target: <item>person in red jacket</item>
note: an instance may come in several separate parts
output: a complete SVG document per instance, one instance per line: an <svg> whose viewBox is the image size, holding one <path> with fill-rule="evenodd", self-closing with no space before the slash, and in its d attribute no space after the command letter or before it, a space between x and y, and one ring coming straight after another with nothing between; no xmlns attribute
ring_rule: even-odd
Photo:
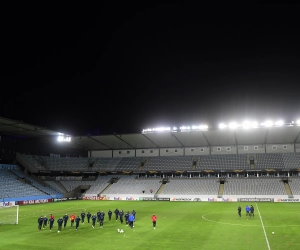
<svg viewBox="0 0 300 250"><path fill-rule="evenodd" d="M157 218L155 214L153 214L151 220L152 218L153 228L156 229L156 224Z"/></svg>
<svg viewBox="0 0 300 250"><path fill-rule="evenodd" d="M73 227L76 216L75 216L73 212L70 216L71 226L72 227Z"/></svg>

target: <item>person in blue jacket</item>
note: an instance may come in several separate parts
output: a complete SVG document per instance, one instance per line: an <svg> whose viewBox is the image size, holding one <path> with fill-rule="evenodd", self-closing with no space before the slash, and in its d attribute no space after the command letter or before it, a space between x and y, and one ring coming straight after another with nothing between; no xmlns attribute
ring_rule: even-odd
<svg viewBox="0 0 300 250"><path fill-rule="evenodd" d="M129 219L129 225L132 229L134 227L133 224L133 223L135 219L133 214L131 213L129 216L128 221Z"/></svg>
<svg viewBox="0 0 300 250"><path fill-rule="evenodd" d="M250 208L247 204L246 209L246 216L250 216Z"/></svg>

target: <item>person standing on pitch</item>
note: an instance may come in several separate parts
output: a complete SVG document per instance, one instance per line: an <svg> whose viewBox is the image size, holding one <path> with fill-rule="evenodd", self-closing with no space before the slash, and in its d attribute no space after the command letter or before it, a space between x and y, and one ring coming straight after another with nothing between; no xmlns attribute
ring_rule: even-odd
<svg viewBox="0 0 300 250"><path fill-rule="evenodd" d="M134 217L134 222L136 219L136 211L134 210L133 209L132 214Z"/></svg>
<svg viewBox="0 0 300 250"><path fill-rule="evenodd" d="M127 227L129 223L128 218L129 220L129 211L127 211L124 216L125 217L126 225Z"/></svg>
<svg viewBox="0 0 300 250"><path fill-rule="evenodd" d="M119 212L119 211L116 207L116 210L114 211L116 218L116 222L118 220Z"/></svg>
<svg viewBox="0 0 300 250"><path fill-rule="evenodd" d="M111 220L112 212L109 208L108 214L109 220L110 221Z"/></svg>
<svg viewBox="0 0 300 250"><path fill-rule="evenodd" d="M81 216L82 224L84 224L85 217L86 215L84 211L82 211Z"/></svg>
<svg viewBox="0 0 300 250"><path fill-rule="evenodd" d="M64 228L66 228L67 222L69 218L67 214L66 214L63 216Z"/></svg>
<svg viewBox="0 0 300 250"><path fill-rule="evenodd" d="M90 223L91 213L89 212L88 211L87 216L88 223Z"/></svg>
<svg viewBox="0 0 300 250"><path fill-rule="evenodd" d="M92 228L96 227L95 226L96 221L97 217L95 213L92 217Z"/></svg>
<svg viewBox="0 0 300 250"><path fill-rule="evenodd" d="M77 231L79 226L80 220L79 216L78 215L77 218L75 220L76 225L76 229Z"/></svg>
<svg viewBox="0 0 300 250"><path fill-rule="evenodd" d="M57 220L58 226L58 233L62 230L63 218L61 217Z"/></svg>
<svg viewBox="0 0 300 250"><path fill-rule="evenodd" d="M73 227L76 216L75 216L73 212L70 217L71 225L71 227Z"/></svg>
<svg viewBox="0 0 300 250"><path fill-rule="evenodd" d="M250 215L249 214L250 209L248 205L247 204L245 210L246 208L246 216Z"/></svg>
<svg viewBox="0 0 300 250"><path fill-rule="evenodd" d="M101 221L100 220L100 213L101 215L100 209L97 213L97 222Z"/></svg>
<svg viewBox="0 0 300 250"><path fill-rule="evenodd" d="M156 229L156 224L157 218L155 214L153 214L151 218L153 224L153 228Z"/></svg>
<svg viewBox="0 0 300 250"><path fill-rule="evenodd" d="M100 228L102 228L104 224L104 219L105 215L104 211L101 211L100 216Z"/></svg>
<svg viewBox="0 0 300 250"><path fill-rule="evenodd" d="M134 227L133 224L135 218L134 218L133 214L130 214L129 217L128 221L129 219L129 225L132 229Z"/></svg>
<svg viewBox="0 0 300 250"><path fill-rule="evenodd" d="M241 218L241 208L242 207L238 206L238 214Z"/></svg>
<svg viewBox="0 0 300 250"><path fill-rule="evenodd" d="M49 226L51 232L53 227L54 222L54 218L52 217L50 217L49 222Z"/></svg>
<svg viewBox="0 0 300 250"><path fill-rule="evenodd" d="M123 224L123 219L124 213L122 209L121 209L119 213L120 219L121 224Z"/></svg>
<svg viewBox="0 0 300 250"><path fill-rule="evenodd" d="M43 229L47 226L48 218L47 219L46 214L43 219L44 220L43 223Z"/></svg>
<svg viewBox="0 0 300 250"><path fill-rule="evenodd" d="M250 209L250 214L253 218L254 216L254 208L251 204Z"/></svg>
<svg viewBox="0 0 300 250"><path fill-rule="evenodd" d="M40 231L43 225L44 220L42 216L41 215L39 219L38 217L38 231Z"/></svg>

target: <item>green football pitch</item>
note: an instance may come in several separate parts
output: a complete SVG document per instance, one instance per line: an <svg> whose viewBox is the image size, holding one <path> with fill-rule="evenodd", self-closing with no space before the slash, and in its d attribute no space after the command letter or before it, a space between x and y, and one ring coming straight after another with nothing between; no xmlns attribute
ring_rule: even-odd
<svg viewBox="0 0 300 250"><path fill-rule="evenodd" d="M260 250L265 249L300 249L300 203L245 203L187 202L144 201L80 201L82 200L33 205L19 206L19 225L0 225L0 250L13 249L62 249L66 250L89 249L197 249L239 249L243 250L250 249ZM104 227L100 228L98 223L94 229L87 222L80 224L78 232L68 223L67 227L58 234L57 229L57 219L67 213L69 215L74 212L78 216L84 210L85 212L96 213L99 209L106 212ZM116 220L113 213L112 220L108 222L107 209L115 210L117 208L126 211L136 210L136 221L132 229ZM37 231L37 221L40 216L48 216L52 213L55 217L54 229L50 233L49 226L41 231ZM245 205L253 205L255 209L255 216L250 218L245 215ZM153 213L157 215L157 226L155 230L152 226L151 217ZM240 203L242 210L242 217L237 216L237 208ZM125 233L118 233L116 229L123 229Z"/></svg>

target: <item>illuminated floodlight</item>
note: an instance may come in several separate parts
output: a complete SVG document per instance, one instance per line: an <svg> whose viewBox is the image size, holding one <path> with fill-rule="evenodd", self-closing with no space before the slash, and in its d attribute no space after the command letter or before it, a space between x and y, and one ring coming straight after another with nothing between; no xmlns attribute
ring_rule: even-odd
<svg viewBox="0 0 300 250"><path fill-rule="evenodd" d="M260 124L265 127L272 127L273 126L273 122L269 120L267 121L263 122L265 123Z"/></svg>
<svg viewBox="0 0 300 250"><path fill-rule="evenodd" d="M251 128L251 123L249 121L245 121L242 123L242 127L245 129L247 129Z"/></svg>
<svg viewBox="0 0 300 250"><path fill-rule="evenodd" d="M58 142L70 142L71 141L71 137L69 136L65 136L61 135L57 137Z"/></svg>
<svg viewBox="0 0 300 250"><path fill-rule="evenodd" d="M276 126L283 126L284 124L285 123L281 120L277 121L273 124Z"/></svg>
<svg viewBox="0 0 300 250"><path fill-rule="evenodd" d="M259 124L258 122L254 121L252 122L251 123L251 128L258 128Z"/></svg>
<svg viewBox="0 0 300 250"><path fill-rule="evenodd" d="M298 121L296 122L299 127L300 125L300 120L296 120Z"/></svg>
<svg viewBox="0 0 300 250"><path fill-rule="evenodd" d="M228 126L226 124L222 123L220 124L219 125L220 130L221 129L224 129Z"/></svg>
<svg viewBox="0 0 300 250"><path fill-rule="evenodd" d="M173 127L173 131L177 131L177 127Z"/></svg>
<svg viewBox="0 0 300 250"><path fill-rule="evenodd" d="M229 123L228 127L231 129L235 129L239 127L239 124L235 123L237 122L232 122L230 123Z"/></svg>
<svg viewBox="0 0 300 250"><path fill-rule="evenodd" d="M208 129L208 125L201 125L200 124L199 129L203 130L207 130Z"/></svg>

